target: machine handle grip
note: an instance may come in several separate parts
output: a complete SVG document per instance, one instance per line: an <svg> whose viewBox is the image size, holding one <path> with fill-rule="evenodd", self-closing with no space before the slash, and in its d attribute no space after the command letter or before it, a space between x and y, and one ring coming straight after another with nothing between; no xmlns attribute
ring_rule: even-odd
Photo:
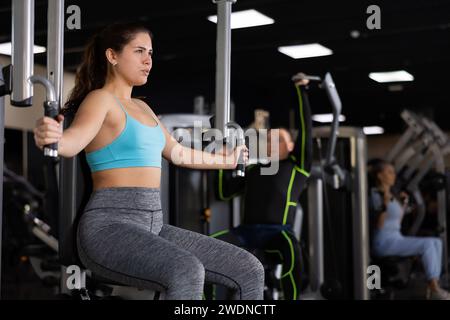
<svg viewBox="0 0 450 320"><path fill-rule="evenodd" d="M44 115L48 117L50 117L56 120L59 113L58 102L56 101L45 101L44 104ZM56 158L58 155L58 144L56 143L51 143L53 144L45 145L43 151L44 151L44 155L45 157Z"/></svg>
<svg viewBox="0 0 450 320"><path fill-rule="evenodd" d="M245 165L243 157L243 151L240 151L240 153L238 157L238 163L236 169L236 175L240 177L245 177ZM238 139L237 144L239 146L243 145L245 144L245 140L243 139Z"/></svg>

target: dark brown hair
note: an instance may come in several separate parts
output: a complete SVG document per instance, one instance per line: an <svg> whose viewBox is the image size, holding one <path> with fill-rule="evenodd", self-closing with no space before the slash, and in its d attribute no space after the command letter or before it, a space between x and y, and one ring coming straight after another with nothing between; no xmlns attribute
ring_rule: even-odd
<svg viewBox="0 0 450 320"><path fill-rule="evenodd" d="M378 187L380 184L379 177L378 179L378 174L383 171L386 166L391 164L387 161L382 159L377 158L369 161L367 165L368 173L368 181L369 187Z"/></svg>
<svg viewBox="0 0 450 320"><path fill-rule="evenodd" d="M103 87L105 83L108 69L108 62L106 58L105 51L110 48L119 53L123 50L124 46L134 39L137 33L143 32L148 34L153 38L151 31L142 25L134 23L125 23L121 24L114 24L105 28L93 36L89 41L84 52L83 60L76 73L75 85L71 92L67 101L64 106L63 113L71 115L75 114L79 106L86 96L93 90Z"/></svg>

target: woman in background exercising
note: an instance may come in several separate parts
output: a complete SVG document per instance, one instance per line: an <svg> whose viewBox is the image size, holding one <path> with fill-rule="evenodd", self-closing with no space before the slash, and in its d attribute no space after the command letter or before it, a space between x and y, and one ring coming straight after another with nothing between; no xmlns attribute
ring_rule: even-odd
<svg viewBox="0 0 450 320"><path fill-rule="evenodd" d="M407 256L420 255L422 260L428 282L427 293L427 299L450 300L450 294L439 286L439 279L441 274L442 262L442 242L440 238L434 237L419 237L405 236L401 234L401 223L405 208L391 190L395 183L396 175L394 167L389 163L383 160L379 160L371 164L369 172L369 177L374 186L370 191L370 203L371 213L374 217L374 231L372 249L376 256Z"/></svg>

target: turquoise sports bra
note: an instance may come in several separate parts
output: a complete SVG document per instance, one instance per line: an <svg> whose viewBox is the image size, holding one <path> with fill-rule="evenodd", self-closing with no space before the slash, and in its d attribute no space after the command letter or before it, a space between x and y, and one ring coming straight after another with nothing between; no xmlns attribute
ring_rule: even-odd
<svg viewBox="0 0 450 320"><path fill-rule="evenodd" d="M93 172L116 168L141 167L161 167L161 154L166 142L163 132L159 125L152 127L145 125L128 115L125 109L117 98L116 99L126 116L126 121L124 129L114 141L102 148L88 153L86 153L86 159L92 173Z"/></svg>

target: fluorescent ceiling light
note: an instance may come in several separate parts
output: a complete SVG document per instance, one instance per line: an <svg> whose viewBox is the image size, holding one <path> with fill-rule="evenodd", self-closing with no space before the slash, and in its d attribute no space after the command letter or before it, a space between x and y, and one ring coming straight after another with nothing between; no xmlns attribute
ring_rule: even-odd
<svg viewBox="0 0 450 320"><path fill-rule="evenodd" d="M0 46L0 54L6 55L10 55L11 57L12 43L10 42L6 43L1 43ZM41 46L34 45L33 52L34 50L34 54L46 52L46 48Z"/></svg>
<svg viewBox="0 0 450 320"><path fill-rule="evenodd" d="M269 17L262 14L254 9L249 10L234 12L231 13L231 29L245 28L264 25L273 24L274 20ZM217 23L217 15L208 16L208 20L212 22Z"/></svg>
<svg viewBox="0 0 450 320"><path fill-rule="evenodd" d="M291 57L295 59L305 58L312 57L324 56L333 54L333 51L317 43L310 44L299 45L289 46L284 46L278 47L278 51Z"/></svg>
<svg viewBox="0 0 450 320"><path fill-rule="evenodd" d="M333 120L333 114L314 114L316 115L312 115L312 120L322 123L331 123ZM340 115L339 118L339 122L344 122L346 119L347 118L343 115Z"/></svg>
<svg viewBox="0 0 450 320"><path fill-rule="evenodd" d="M381 83L392 82L396 82L413 81L414 79L413 75L412 75L404 70L397 70L399 71L385 72L373 72L369 74L369 78L370 78L375 81Z"/></svg>
<svg viewBox="0 0 450 320"><path fill-rule="evenodd" d="M372 135L383 134L384 132L384 128L377 126L366 126L368 127L363 127L363 130L364 134L368 135Z"/></svg>

